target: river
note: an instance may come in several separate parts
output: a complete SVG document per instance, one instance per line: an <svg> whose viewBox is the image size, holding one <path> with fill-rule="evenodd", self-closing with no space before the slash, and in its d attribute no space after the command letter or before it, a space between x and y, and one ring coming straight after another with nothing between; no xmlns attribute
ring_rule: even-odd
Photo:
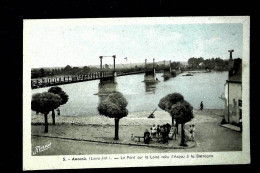
<svg viewBox="0 0 260 173"><path fill-rule="evenodd" d="M182 76L184 73L165 81L161 73L157 73L156 76L160 82L153 84L148 84L143 82L144 78L144 74L141 74L117 77L117 85L118 91L124 95L128 102L127 108L129 112L144 111L148 111L152 112L155 108L160 109L158 106L159 100L166 95L175 92L181 93L184 97L195 109L199 109L200 102L203 101L204 105L204 109L224 109L224 102L219 98L224 91L224 85L228 77L228 72L211 72L209 73L194 73L193 76ZM60 107L62 117L63 116L92 116L98 114L97 108L99 101L99 97L94 94L98 93L98 88L99 80L92 81L89 81L64 85L59 86L69 95L69 101ZM33 89L31 94L47 91L49 87L45 88Z"/></svg>

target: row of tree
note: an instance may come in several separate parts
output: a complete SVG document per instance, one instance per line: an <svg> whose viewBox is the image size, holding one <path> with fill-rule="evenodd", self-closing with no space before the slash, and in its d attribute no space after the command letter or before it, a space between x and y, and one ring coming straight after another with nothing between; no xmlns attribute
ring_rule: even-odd
<svg viewBox="0 0 260 173"><path fill-rule="evenodd" d="M83 75L87 73L92 73L99 72L100 70L100 68L95 67L91 67L85 66L81 68L79 67L72 67L69 65L65 66L67 67L62 68L44 69L45 68L36 69L32 69L31 73L31 77L32 79L37 78L54 76L61 75ZM145 69L144 65L136 65L135 67L127 68L122 68L116 70L119 72L127 72L144 71ZM160 64L155 64L156 71L157 70L163 70L167 65ZM181 66L180 62L172 62L171 65L172 68L177 68L181 67ZM105 63L103 70L106 71L113 71L113 68L108 68L110 67L106 64ZM151 64L147 64L147 68L149 69L153 67L153 65Z"/></svg>
<svg viewBox="0 0 260 173"><path fill-rule="evenodd" d="M229 62L228 60L224 60L220 58L216 58L206 59L204 60L202 57L198 58L193 57L188 60L188 65L187 69L209 69L221 71L225 71L229 70Z"/></svg>
<svg viewBox="0 0 260 173"><path fill-rule="evenodd" d="M65 104L68 100L68 95L59 87L52 87L46 92L41 93L37 93L32 96L31 106L31 110L42 113L44 116L44 122L45 127L44 132L48 134L48 115L52 110L52 115L53 125L55 125L55 111L60 105ZM194 118L193 113L193 108L188 102L184 100L184 98L181 94L177 93L173 93L166 96L161 99L158 105L161 109L167 111L171 115L172 119L172 125L174 120L176 121L177 125L181 124L181 144L179 145L186 146L185 139L184 126L186 122L187 122ZM110 118L114 118L115 124L115 140L119 139L118 133L119 129L119 120L124 117L128 116L128 111L126 108L128 103L124 96L119 92L109 94L109 95L99 103L98 110L100 114Z"/></svg>
<svg viewBox="0 0 260 173"><path fill-rule="evenodd" d="M172 126L175 119L177 126L178 129L178 125L181 124L181 141L180 145L182 146L186 146L185 140L185 136L184 127L185 123L189 121L193 118L194 118L193 112L193 108L188 102L184 100L184 98L181 94L177 93L172 93L162 98L159 102L158 106L163 110L168 112L172 118ZM115 124L115 140L119 139L118 133L119 129L119 120L124 117L128 116L128 111L126 108L128 103L124 96L121 93L117 92L109 95L99 103L98 110L100 114L110 118L114 118Z"/></svg>
<svg viewBox="0 0 260 173"><path fill-rule="evenodd" d="M62 75L80 75L92 72L96 72L100 69L96 68L91 68L86 66L81 68L77 67L72 67L68 65L64 68L60 68L46 69L42 68L38 69L33 69L31 72L31 78L37 78L53 76Z"/></svg>
<svg viewBox="0 0 260 173"><path fill-rule="evenodd" d="M31 109L37 113L42 113L44 116L45 124L44 122L45 126L44 132L47 133L48 133L48 115L51 111L52 113L52 122L54 126L55 124L55 112L54 110L56 109L67 102L69 98L69 96L59 87L52 87L47 91L49 92L37 93L32 96L31 105Z"/></svg>
<svg viewBox="0 0 260 173"><path fill-rule="evenodd" d="M31 78L36 78L52 76L59 75L82 75L88 73L100 72L100 68L95 67L91 67L85 66L81 68L79 67L72 67L68 64L67 66L63 68L46 69L40 68L42 69L33 69L31 72ZM225 71L229 70L229 64L228 60L224 60L220 58L217 58L205 59L201 57L197 58L193 57L188 60L188 65L185 69L210 69L214 70ZM128 72L141 71L145 70L145 69L144 65L137 66L137 64L135 67L127 68L123 68L117 69L117 71L122 72ZM171 62L171 69L177 69L181 68L181 70L184 70L184 66L179 62L175 61ZM160 64L156 64L155 62L155 68L158 70L163 70L168 65ZM103 70L107 71L111 71L114 69L110 68L106 63ZM153 64L149 63L146 68L152 68Z"/></svg>

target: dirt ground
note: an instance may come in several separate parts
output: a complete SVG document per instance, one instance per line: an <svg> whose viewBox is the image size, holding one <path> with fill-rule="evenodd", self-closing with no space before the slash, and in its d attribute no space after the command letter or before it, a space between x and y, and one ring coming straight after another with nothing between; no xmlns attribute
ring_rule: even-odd
<svg viewBox="0 0 260 173"><path fill-rule="evenodd" d="M73 141L60 139L37 137L32 137L32 152L34 151L36 146L42 146L51 142L51 147L45 151L37 153L37 155L69 155L74 154L78 155L83 154L85 155L90 154L103 154L136 153L179 152L200 152L235 151L241 151L242 147L242 138L241 133L219 126L219 124L223 116L223 110L202 110L204 111L194 110L195 119L186 124L187 129L190 123L195 124L196 129L195 138L196 138L197 146L193 148L183 149L173 149L153 148L141 146L133 146L114 144L105 144L93 142ZM59 116L57 118L57 122L56 126L49 125L49 132L47 135L68 137L106 141L113 141L114 133L114 124L113 120L102 116L94 117L65 117ZM138 136L143 136L145 129L149 129L153 124L160 124L171 123L171 119L168 113L162 111L155 114L156 119L148 119L145 112L134 113L129 115L129 116L120 120L119 135L119 142L127 142L131 141L131 134ZM32 135L46 135L43 133L44 127L42 124L43 116L39 115L32 118ZM169 140L169 144L157 144L160 145L164 145L175 146L179 145L180 139L179 135L176 140ZM65 118L67 122L63 122Z"/></svg>

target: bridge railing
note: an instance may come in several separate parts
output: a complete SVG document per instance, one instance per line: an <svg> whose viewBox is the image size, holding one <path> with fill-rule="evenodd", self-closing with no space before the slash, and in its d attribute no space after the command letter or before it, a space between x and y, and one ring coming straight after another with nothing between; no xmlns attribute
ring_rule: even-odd
<svg viewBox="0 0 260 173"><path fill-rule="evenodd" d="M112 72L96 72L94 73L89 73L77 75L69 76L61 76L45 78L37 79L32 79L31 82L31 87L32 89L46 87L52 86L78 82L99 79L104 78L111 77L115 74ZM146 69L144 72L144 70L142 71L124 72L119 72L121 71L116 72L117 74L117 76L122 76L126 75L137 74L146 72Z"/></svg>
<svg viewBox="0 0 260 173"><path fill-rule="evenodd" d="M51 86L57 85L60 85L68 83L72 83L76 82L92 80L108 77L114 76L112 72L96 72L94 73L89 73L80 75L68 76L61 76L48 78L34 79L31 80L31 87L32 89Z"/></svg>

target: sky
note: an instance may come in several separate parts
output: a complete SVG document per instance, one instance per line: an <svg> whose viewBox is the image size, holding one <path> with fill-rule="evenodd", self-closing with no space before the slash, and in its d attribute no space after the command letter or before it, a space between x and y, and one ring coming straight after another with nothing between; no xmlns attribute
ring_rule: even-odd
<svg viewBox="0 0 260 173"><path fill-rule="evenodd" d="M109 56L116 55L116 63L120 64L139 63L143 63L146 58L148 62L152 62L154 57L156 61L170 60L173 61L186 61L192 57L202 57L205 59L219 57L223 59L229 59L229 54L228 50L234 49L233 58L242 57L243 53L242 47L243 43L243 25L235 23L231 24L158 24L132 25L84 25L84 23L81 25L55 25L55 23L48 25L43 25L34 23L26 33L26 44L29 51L25 56L30 56L31 68L48 67L63 67L67 65L74 66L78 66L99 65L100 61L98 56ZM103 64L113 64L113 59L108 57L103 59ZM127 61L123 58L127 57Z"/></svg>

